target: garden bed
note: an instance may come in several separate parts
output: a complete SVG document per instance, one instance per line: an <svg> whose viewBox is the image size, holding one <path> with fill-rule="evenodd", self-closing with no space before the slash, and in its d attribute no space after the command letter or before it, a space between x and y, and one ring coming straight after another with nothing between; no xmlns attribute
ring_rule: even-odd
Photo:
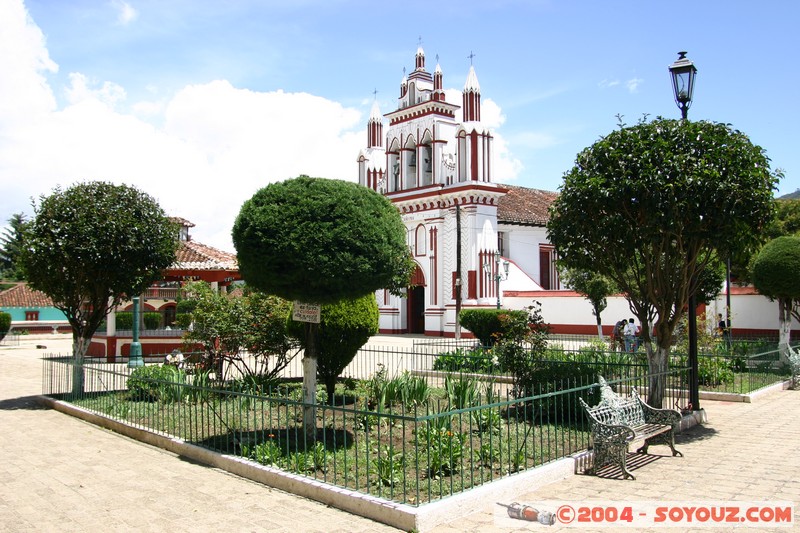
<svg viewBox="0 0 800 533"><path fill-rule="evenodd" d="M183 376L184 382L170 381L153 382L155 393L146 399L122 390L91 393L71 401L80 407L225 454L230 454L360 492L411 505L429 502L586 449L589 436L582 420L571 420L569 400L558 409L552 400L518 402L510 398L499 398L477 380L455 377L448 381L448 388L429 388L425 403L410 398L385 400L380 409L375 402L375 381L353 381L337 388L337 406L318 404L316 433L310 437L304 433L300 383L282 380L261 394L230 386L224 388L192 385L192 376ZM571 396L577 406L577 391Z"/></svg>

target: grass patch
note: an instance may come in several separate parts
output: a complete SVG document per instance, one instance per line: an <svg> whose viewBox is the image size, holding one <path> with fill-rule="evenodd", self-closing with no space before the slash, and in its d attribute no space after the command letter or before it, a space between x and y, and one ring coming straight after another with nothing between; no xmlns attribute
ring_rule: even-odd
<svg viewBox="0 0 800 533"><path fill-rule="evenodd" d="M73 403L137 426L149 428L222 453L238 455L257 462L361 492L404 503L415 504L429 502L562 457L586 448L588 444L588 429L579 424L558 424L536 419L534 409L517 409L513 402L499 402L495 390L487 397L472 387L426 390L424 403L414 394L408 405L401 402L376 403L368 395L370 383L357 383L355 387L337 386L337 396L348 400L333 406L318 404L316 433L310 438L302 431L303 407L298 397L299 383L286 382L269 388L270 395L233 392L221 389L203 389L203 394L191 393L189 384L184 394L172 392L158 399L122 392L96 393ZM454 403L460 407L449 411Z"/></svg>

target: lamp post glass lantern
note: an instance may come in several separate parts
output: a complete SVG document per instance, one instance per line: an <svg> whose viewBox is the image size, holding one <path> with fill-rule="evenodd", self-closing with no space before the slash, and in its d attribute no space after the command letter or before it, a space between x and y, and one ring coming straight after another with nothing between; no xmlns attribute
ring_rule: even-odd
<svg viewBox="0 0 800 533"><path fill-rule="evenodd" d="M678 58L669 68L672 77L673 91L676 102L681 111L683 120L687 118L687 113L693 98L694 84L697 72L697 70L692 61L686 58L687 51L681 51Z"/></svg>
<svg viewBox="0 0 800 533"><path fill-rule="evenodd" d="M501 308L500 287L500 282L508 279L510 262L506 260L502 261L503 268L502 273L500 268L501 260L501 256L499 251L496 251L494 255L494 261L495 265L494 274L494 278L497 298L496 303L497 310ZM488 274L492 276L492 266L488 261L483 264L484 271Z"/></svg>
<svg viewBox="0 0 800 533"><path fill-rule="evenodd" d="M672 79L673 91L676 103L681 111L682 120L687 120L688 110L692 103L695 81L697 70L692 61L686 58L687 51L681 51L678 58L669 68ZM693 290L689 293L688 302L688 331L689 351L688 356L690 368L689 397L689 402L692 410L699 410L699 370L698 365L696 311L697 306L695 294ZM689 281L694 285L694 280Z"/></svg>

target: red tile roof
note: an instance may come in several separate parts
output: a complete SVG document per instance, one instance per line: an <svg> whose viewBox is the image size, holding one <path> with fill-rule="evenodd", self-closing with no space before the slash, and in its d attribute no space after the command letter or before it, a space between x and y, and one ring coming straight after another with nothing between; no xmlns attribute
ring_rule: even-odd
<svg viewBox="0 0 800 533"><path fill-rule="evenodd" d="M555 192L503 184L500 186L509 192L499 200L497 214L499 223L544 226L549 218L549 207L559 194Z"/></svg>
<svg viewBox="0 0 800 533"><path fill-rule="evenodd" d="M25 283L21 283L4 291L0 292L0 307L22 307L29 308L50 307L54 306L52 300L45 294L31 288Z"/></svg>
<svg viewBox="0 0 800 533"><path fill-rule="evenodd" d="M235 255L231 253L222 251L195 241L181 241L176 254L176 261L169 269L204 270L238 270L238 263Z"/></svg>
<svg viewBox="0 0 800 533"><path fill-rule="evenodd" d="M181 217L170 217L170 220L179 225L188 228L195 227L195 224Z"/></svg>

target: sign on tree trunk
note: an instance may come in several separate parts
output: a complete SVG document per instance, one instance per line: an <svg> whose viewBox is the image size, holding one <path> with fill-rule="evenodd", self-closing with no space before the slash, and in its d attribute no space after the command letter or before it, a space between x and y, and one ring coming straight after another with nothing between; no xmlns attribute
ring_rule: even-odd
<svg viewBox="0 0 800 533"><path fill-rule="evenodd" d="M302 303L295 300L293 308L293 317L292 315L293 321L320 324L321 314L321 306L318 304Z"/></svg>

